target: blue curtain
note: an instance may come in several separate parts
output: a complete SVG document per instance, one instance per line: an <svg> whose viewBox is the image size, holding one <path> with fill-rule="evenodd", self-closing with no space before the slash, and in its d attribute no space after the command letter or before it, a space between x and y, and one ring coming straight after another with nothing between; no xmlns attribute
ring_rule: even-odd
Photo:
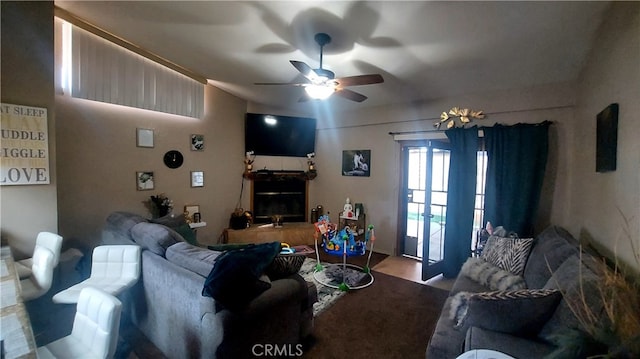
<svg viewBox="0 0 640 359"><path fill-rule="evenodd" d="M452 128L445 132L450 141L451 147L446 217L444 243L444 262L443 275L448 278L456 277L462 265L470 255L476 187L478 139L478 128L476 126L469 128Z"/></svg>
<svg viewBox="0 0 640 359"><path fill-rule="evenodd" d="M538 124L519 124L511 126L499 125L483 128L487 154L487 176L485 196L485 222L490 221L493 226L503 226L506 230L515 232L521 237L533 235L535 220L546 166L548 150L548 130L550 122L546 121Z"/></svg>

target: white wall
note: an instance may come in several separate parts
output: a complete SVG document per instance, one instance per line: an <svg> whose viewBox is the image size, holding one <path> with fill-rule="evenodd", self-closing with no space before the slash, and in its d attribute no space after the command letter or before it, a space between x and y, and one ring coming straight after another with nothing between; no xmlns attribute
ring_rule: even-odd
<svg viewBox="0 0 640 359"><path fill-rule="evenodd" d="M56 153L56 114L54 102L53 45L53 2L10 2L2 1L1 41L2 52L1 71L1 101L7 103L47 108L48 117L48 131L50 184L44 185L0 186L0 225L2 238L7 239L17 258L31 256L35 243L37 233L41 231L58 232Z"/></svg>
<svg viewBox="0 0 640 359"><path fill-rule="evenodd" d="M613 251L625 262L640 268L640 214L640 2L615 2L601 27L578 86L578 103L573 124L573 158L570 163L572 175L569 210L563 221L573 234L587 240L593 240ZM617 168L615 172L595 173L596 115L612 102L620 105L618 124ZM631 239L622 236L624 223L623 216L630 220L629 228ZM635 247L635 257L631 246L632 242Z"/></svg>

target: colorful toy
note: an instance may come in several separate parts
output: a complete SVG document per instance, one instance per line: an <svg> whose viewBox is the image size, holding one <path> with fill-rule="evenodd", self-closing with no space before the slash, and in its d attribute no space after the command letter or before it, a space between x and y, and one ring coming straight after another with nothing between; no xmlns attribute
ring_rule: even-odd
<svg viewBox="0 0 640 359"><path fill-rule="evenodd" d="M365 235L356 237L358 234L354 227L353 231L348 225L338 231L336 225L330 222L328 215L322 215L315 224L316 230L314 234L316 254L317 258L316 272L322 271L323 267L320 263L319 253L318 249L319 243L326 253L343 257L343 281L337 288L346 291L350 289L344 280L344 273L346 273L347 262L347 257L354 256L361 256L366 254L366 248L367 242L371 242L371 247L366 266L360 270L370 275L370 270L369 265L371 257L371 253L375 241L374 226L369 224Z"/></svg>

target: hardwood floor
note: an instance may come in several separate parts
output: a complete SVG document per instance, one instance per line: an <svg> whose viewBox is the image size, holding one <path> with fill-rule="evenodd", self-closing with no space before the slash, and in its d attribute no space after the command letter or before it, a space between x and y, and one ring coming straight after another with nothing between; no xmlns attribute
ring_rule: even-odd
<svg viewBox="0 0 640 359"><path fill-rule="evenodd" d="M422 270L422 264L420 261L410 258L399 256L389 256L373 267L372 268L373 270L397 277L446 290L450 290L453 284L454 280L445 278L440 275L425 281L421 280Z"/></svg>

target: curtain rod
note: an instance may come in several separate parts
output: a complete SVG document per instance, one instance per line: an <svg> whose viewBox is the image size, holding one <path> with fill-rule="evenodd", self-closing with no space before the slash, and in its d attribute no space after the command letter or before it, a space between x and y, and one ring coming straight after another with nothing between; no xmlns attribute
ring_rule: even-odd
<svg viewBox="0 0 640 359"><path fill-rule="evenodd" d="M358 125L353 125L339 126L318 128L317 131L324 130L340 129L351 128L357 128L382 125L404 123L427 121L431 121L440 120L440 116L436 118L431 118L415 119L396 121L389 121L366 124ZM541 111L558 109L569 108L573 108L575 105L562 105L564 106L541 107L542 108L527 109L500 111L485 113L487 115L492 115L524 112ZM416 133L431 132L443 132L446 130L440 129L433 129L429 130L423 130L415 131ZM395 132L391 132L388 134L395 134ZM398 135L404 132L397 132ZM406 133L411 133L414 131L410 131Z"/></svg>
<svg viewBox="0 0 640 359"><path fill-rule="evenodd" d="M448 129L434 129L432 130L422 130L408 131L388 132L389 135L403 135L409 134L430 133L439 133L444 132ZM540 125L546 123L553 124L554 122L553 121L545 120L544 122L532 124L535 125ZM482 128L487 127L489 126L478 126L480 132L481 130L482 132Z"/></svg>
<svg viewBox="0 0 640 359"><path fill-rule="evenodd" d="M80 28L104 39L117 45L125 48L137 54L162 65L182 74L190 78L203 84L207 84L207 79L203 76L199 75L194 72L153 53L138 46L105 30L100 28L57 6L54 6L54 15Z"/></svg>
<svg viewBox="0 0 640 359"><path fill-rule="evenodd" d="M575 106L571 105L564 105L562 106L557 106L528 109L512 110L491 112L489 113L484 113L487 115L506 114L513 113L528 112L537 111L552 110L556 109L571 108ZM389 132L389 135L412 134L431 132L443 132L447 129L431 129L429 130L403 131L397 132ZM440 120L440 116L436 118L414 119L412 120L398 121L394 123L405 122L430 121ZM547 121L552 123L552 121Z"/></svg>

